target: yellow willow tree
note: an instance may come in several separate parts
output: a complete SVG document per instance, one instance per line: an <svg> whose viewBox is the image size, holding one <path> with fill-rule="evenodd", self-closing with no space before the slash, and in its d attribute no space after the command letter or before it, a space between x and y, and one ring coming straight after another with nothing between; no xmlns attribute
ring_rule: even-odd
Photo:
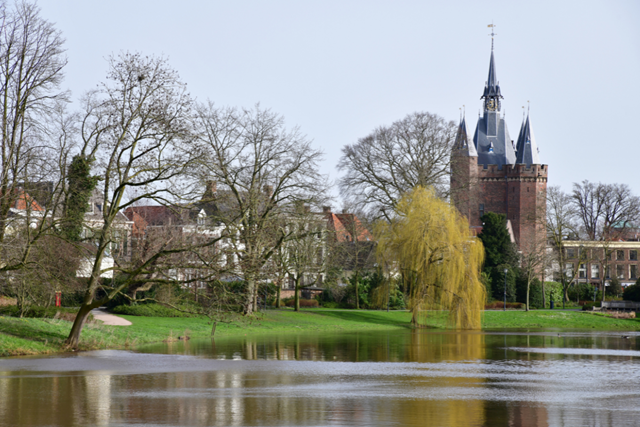
<svg viewBox="0 0 640 427"><path fill-rule="evenodd" d="M405 284L408 307L412 312L412 325L421 326L429 310L449 310L449 325L461 329L479 329L481 325L481 315L485 301L485 289L479 278L484 257L484 250L481 242L470 235L468 223L452 206L436 197L432 190L418 186L404 195L395 208L395 214L390 222L379 223L376 228L379 260L390 275L401 275Z"/></svg>

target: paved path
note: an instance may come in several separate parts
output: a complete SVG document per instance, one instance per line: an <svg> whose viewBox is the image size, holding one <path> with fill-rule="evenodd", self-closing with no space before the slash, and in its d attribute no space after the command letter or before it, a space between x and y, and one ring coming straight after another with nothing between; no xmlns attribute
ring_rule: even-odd
<svg viewBox="0 0 640 427"><path fill-rule="evenodd" d="M104 309L98 308L91 311L91 313L95 319L103 322L103 324L107 325L124 326L128 326L132 324L130 321L114 315L107 312Z"/></svg>

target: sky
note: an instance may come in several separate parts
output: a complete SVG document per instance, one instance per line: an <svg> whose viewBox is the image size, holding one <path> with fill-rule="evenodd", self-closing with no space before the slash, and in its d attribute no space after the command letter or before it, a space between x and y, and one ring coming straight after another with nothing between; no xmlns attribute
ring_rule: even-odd
<svg viewBox="0 0 640 427"><path fill-rule="evenodd" d="M636 1L401 1L311 1L252 1L78 0L39 0L42 15L63 33L68 59L65 84L76 99L105 79L108 56L126 51L166 57L198 101L212 100L218 106L252 107L257 103L285 117L288 128L296 126L326 155L320 171L335 182L340 176L336 168L343 146L356 142L379 126L388 125L416 111L427 111L458 122L463 105L470 128L474 128L488 71L491 43L489 24L495 24L495 55L497 74L504 99L502 105L511 137L517 136L523 117L523 106L530 105L530 117L542 163L549 165L549 183L570 192L573 182L588 181L628 184L636 195L640 195L639 163L640 157L640 2ZM334 188L335 208L342 205Z"/></svg>

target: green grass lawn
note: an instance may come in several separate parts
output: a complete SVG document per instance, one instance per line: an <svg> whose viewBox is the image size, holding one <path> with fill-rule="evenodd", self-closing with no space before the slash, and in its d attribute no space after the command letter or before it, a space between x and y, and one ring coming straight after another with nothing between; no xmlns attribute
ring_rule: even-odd
<svg viewBox="0 0 640 427"><path fill-rule="evenodd" d="M218 324L215 337L225 337L243 335L372 330L407 329L412 315L406 311L385 311L306 309L298 313L288 309L266 311L250 321L240 318L232 324ZM206 318L170 318L121 316L133 322L132 326L106 326L95 323L87 324L83 330L80 349L125 348L138 344L163 341L185 335L195 338L210 337L212 324ZM520 311L485 311L483 319L483 329L533 329L540 328L619 330L640 330L640 319L614 319L597 314L575 311L537 310L528 312ZM71 327L71 323L64 320L0 317L0 356L53 353L63 351L63 343ZM433 312L428 319L426 327L437 328L446 328L446 312Z"/></svg>

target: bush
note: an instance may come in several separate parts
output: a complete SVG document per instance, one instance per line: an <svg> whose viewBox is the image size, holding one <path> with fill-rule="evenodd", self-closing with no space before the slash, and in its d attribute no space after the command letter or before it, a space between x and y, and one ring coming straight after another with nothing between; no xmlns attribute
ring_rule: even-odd
<svg viewBox="0 0 640 427"><path fill-rule="evenodd" d="M557 308L558 305L562 306L563 293L562 284L558 282L545 282L545 298L546 306L549 307L550 305L550 301L554 301Z"/></svg>
<svg viewBox="0 0 640 427"><path fill-rule="evenodd" d="M503 309L504 307L504 302L502 301L494 301L485 305L485 310L492 310ZM509 309L524 309L526 308L526 304L522 303L514 302L516 303L511 302L507 302L506 304L506 308Z"/></svg>
<svg viewBox="0 0 640 427"><path fill-rule="evenodd" d="M48 306L50 307L36 306L31 306L26 309L22 317L33 318L50 318L48 319L56 318L70 321L74 321L77 313L76 309L62 307ZM15 317L20 317L20 311L17 306L5 306L0 308L0 315ZM91 313L88 320L93 320Z"/></svg>
<svg viewBox="0 0 640 427"><path fill-rule="evenodd" d="M624 289L623 296L624 300L640 302L640 279L637 280L635 284L628 286Z"/></svg>
<svg viewBox="0 0 640 427"><path fill-rule="evenodd" d="M114 308L110 311L116 314L151 317L172 317L176 318L181 317L197 317L198 315L189 313L185 313L159 304L142 304L138 305L121 305Z"/></svg>
<svg viewBox="0 0 640 427"><path fill-rule="evenodd" d="M507 302L516 302L516 279L519 272L506 263L501 265L488 269L491 279L492 298L496 300L502 300L504 295L504 287L505 278L504 269L507 269L506 291L507 295Z"/></svg>
<svg viewBox="0 0 640 427"><path fill-rule="evenodd" d="M592 301L585 301L583 305L582 306L582 310L585 311L590 311L594 308L592 307L601 307L601 302L599 301L594 302Z"/></svg>
<svg viewBox="0 0 640 427"><path fill-rule="evenodd" d="M63 291L61 295L61 303L62 307L80 307L83 303L85 291L66 291L68 292Z"/></svg>
<svg viewBox="0 0 640 427"><path fill-rule="evenodd" d="M319 307L319 302L315 299L302 299L302 297L299 301L300 305L300 307ZM285 303L287 307L294 307L295 305L295 300L293 299L288 299L287 297L287 301Z"/></svg>
<svg viewBox="0 0 640 427"><path fill-rule="evenodd" d="M334 301L329 301L331 302L322 302L321 305L322 307L331 309L335 309L342 308L341 304Z"/></svg>

